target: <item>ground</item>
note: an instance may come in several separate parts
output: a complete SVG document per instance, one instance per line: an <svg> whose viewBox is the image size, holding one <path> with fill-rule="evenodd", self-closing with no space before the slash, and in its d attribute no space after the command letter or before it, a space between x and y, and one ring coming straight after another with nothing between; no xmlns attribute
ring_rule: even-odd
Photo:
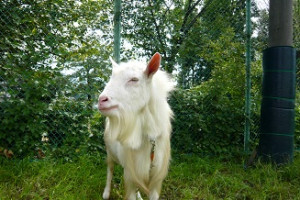
<svg viewBox="0 0 300 200"><path fill-rule="evenodd" d="M300 199L300 155L295 155L294 164L281 167L275 167L270 165L258 164L254 167L245 170L243 166L243 158L237 158L202 157L195 155L178 155L173 158L168 175L164 182L161 199L177 200L182 199L192 200L209 199L292 199ZM5 158L0 158L0 200L13 199L41 199L45 200L52 199L58 200L89 199L101 199L102 194L105 184L106 173L105 156L82 156L72 162L68 162L46 158L42 160L26 159L21 160L15 159L9 160ZM122 178L122 171L121 167L117 167L113 181L112 199L122 199L124 186Z"/></svg>

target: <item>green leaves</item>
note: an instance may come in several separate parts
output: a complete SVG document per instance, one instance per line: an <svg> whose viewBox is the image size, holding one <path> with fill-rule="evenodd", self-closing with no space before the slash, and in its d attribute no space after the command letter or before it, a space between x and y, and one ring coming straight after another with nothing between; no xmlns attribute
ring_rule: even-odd
<svg viewBox="0 0 300 200"><path fill-rule="evenodd" d="M102 33L108 36L110 30L106 29L109 23L107 12L110 8L108 1L59 1L55 0L43 1L0 1L0 8L0 37L4 38L0 42L0 111L0 147L13 149L17 156L22 156L26 154L35 154L36 148L43 148L50 145L67 146L77 146L87 142L91 127L89 120L94 116L93 104L96 102L98 91L103 85L108 72L106 60L111 51L111 43L107 37L102 38L96 33ZM47 135L49 141L47 145L41 141L43 133ZM66 75L63 69L71 69L71 75ZM98 133L93 135L101 135L101 129L97 129ZM81 79L80 84L75 80Z"/></svg>
<svg viewBox="0 0 300 200"><path fill-rule="evenodd" d="M65 148L56 155L67 154L69 148L96 150L103 148L102 133L104 120L95 108L99 93L106 83L111 70L109 58L112 54L113 38L112 24L113 18L113 1L99 0L65 1L57 0L13 1L1 0L0 6L0 147L10 148L17 154L34 154L35 148L40 147L50 150L54 146ZM243 139L245 74L245 36L244 32L245 18L245 1L225 0L214 1L208 0L203 1L197 0L190 1L176 0L167 1L163 0L155 1L144 0L140 1L122 1L122 45L121 58L125 59L149 57L158 50L162 55L162 66L165 71L172 72L179 88L173 95L170 101L175 112L173 142L175 150L186 152L227 153L234 149L242 148ZM253 38L254 43L252 51L252 87L251 91L252 101L252 133L258 134L260 110L262 71L261 51L266 44L267 11L258 11L253 2L252 11L253 17L258 17L258 21L253 23L253 30L257 31L257 37ZM297 8L294 12L295 47L299 47L299 37L296 30L300 29ZM296 105L296 145L299 145L299 104L297 100ZM42 134L46 133L49 140L48 144L41 142Z"/></svg>
<svg viewBox="0 0 300 200"><path fill-rule="evenodd" d="M243 151L244 113L245 69L244 54L244 45L234 39L235 35L232 28L228 28L220 36L220 40L207 42L200 56L211 65L210 78L199 85L190 89L184 90L177 90L173 95L170 101L171 105L175 113L175 120L173 124L174 130L172 137L173 147L180 152L192 152L212 155L229 154L235 154ZM261 63L257 64L253 63L253 74L261 74ZM259 115L259 109L260 103L258 103L253 110L253 115ZM260 81L256 81L253 88L259 88ZM259 95L252 98L256 101L260 101ZM256 95L260 91L255 91Z"/></svg>

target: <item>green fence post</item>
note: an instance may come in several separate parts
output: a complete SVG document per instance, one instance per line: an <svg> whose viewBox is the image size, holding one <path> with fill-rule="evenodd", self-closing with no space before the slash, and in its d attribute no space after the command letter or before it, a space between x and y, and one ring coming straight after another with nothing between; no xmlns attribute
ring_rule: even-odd
<svg viewBox="0 0 300 200"><path fill-rule="evenodd" d="M246 3L246 38L247 36L246 45L246 79L245 98L245 122L244 141L244 149L245 153L249 153L249 143L250 137L251 109L251 0L247 0Z"/></svg>
<svg viewBox="0 0 300 200"><path fill-rule="evenodd" d="M120 49L121 27L121 0L114 0L114 60L118 63L120 63Z"/></svg>

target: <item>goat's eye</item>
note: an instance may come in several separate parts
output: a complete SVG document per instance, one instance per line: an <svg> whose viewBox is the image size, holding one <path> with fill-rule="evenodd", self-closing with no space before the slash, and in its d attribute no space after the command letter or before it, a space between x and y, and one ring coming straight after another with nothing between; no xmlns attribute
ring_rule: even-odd
<svg viewBox="0 0 300 200"><path fill-rule="evenodd" d="M131 82L138 82L139 80L139 79L135 77L133 78L132 78L128 81Z"/></svg>

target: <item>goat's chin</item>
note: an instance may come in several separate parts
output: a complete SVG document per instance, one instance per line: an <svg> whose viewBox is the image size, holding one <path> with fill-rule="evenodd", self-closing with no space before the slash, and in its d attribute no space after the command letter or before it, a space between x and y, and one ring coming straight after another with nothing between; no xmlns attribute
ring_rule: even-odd
<svg viewBox="0 0 300 200"><path fill-rule="evenodd" d="M102 108L98 110L101 112L102 115L109 117L112 116L117 116L119 112L118 107L116 106L111 106L113 107Z"/></svg>

